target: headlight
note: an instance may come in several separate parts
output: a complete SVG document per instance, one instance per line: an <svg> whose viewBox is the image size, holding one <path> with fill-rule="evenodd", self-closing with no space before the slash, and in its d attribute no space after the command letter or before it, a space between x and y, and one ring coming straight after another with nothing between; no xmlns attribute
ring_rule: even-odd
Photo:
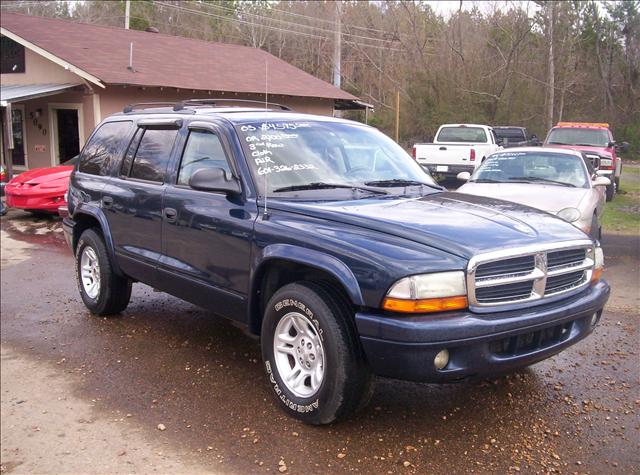
<svg viewBox="0 0 640 475"><path fill-rule="evenodd" d="M564 208L557 213L557 216L570 223L577 221L582 216L579 210L575 208Z"/></svg>
<svg viewBox="0 0 640 475"><path fill-rule="evenodd" d="M602 273L604 268L604 256L602 248L598 246L594 248L594 256L593 254L594 262L594 269L592 275L591 282L596 282L602 277Z"/></svg>
<svg viewBox="0 0 640 475"><path fill-rule="evenodd" d="M465 308L468 306L464 271L454 271L412 276L401 279L393 285L387 293L383 303L383 308L391 311L407 313L422 313L453 310Z"/></svg>
<svg viewBox="0 0 640 475"><path fill-rule="evenodd" d="M611 159L601 158L600 163L600 167L605 166L609 167L613 165L613 160Z"/></svg>

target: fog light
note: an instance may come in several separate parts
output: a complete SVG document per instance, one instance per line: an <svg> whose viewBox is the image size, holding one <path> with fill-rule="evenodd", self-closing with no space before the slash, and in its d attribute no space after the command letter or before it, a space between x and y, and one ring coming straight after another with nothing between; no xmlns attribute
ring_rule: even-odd
<svg viewBox="0 0 640 475"><path fill-rule="evenodd" d="M449 361L449 353L447 349L444 349L437 353L437 354L434 359L434 365L437 370L441 370L445 368L447 365Z"/></svg>

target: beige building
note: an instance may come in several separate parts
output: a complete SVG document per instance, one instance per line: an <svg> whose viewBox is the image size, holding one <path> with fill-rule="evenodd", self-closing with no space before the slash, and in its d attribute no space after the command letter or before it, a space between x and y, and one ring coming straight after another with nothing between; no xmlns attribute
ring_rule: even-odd
<svg viewBox="0 0 640 475"><path fill-rule="evenodd" d="M156 33L84 24L70 21L3 13L1 20L1 54L2 162L17 172L32 168L58 165L77 155L95 126L106 116L121 111L127 104L147 102L173 102L193 98L221 98L265 101L265 91L270 102L276 102L302 112L330 115L337 109L361 109L365 106L353 96L261 50L242 46L208 42Z"/></svg>

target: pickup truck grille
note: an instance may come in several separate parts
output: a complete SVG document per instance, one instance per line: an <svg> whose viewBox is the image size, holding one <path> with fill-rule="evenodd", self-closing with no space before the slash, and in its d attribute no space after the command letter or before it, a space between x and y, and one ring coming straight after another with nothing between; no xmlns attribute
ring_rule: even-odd
<svg viewBox="0 0 640 475"><path fill-rule="evenodd" d="M592 242L585 240L540 247L531 247L500 251L477 256L471 259L467 272L467 286L470 305L477 307L487 307L511 304L518 304L539 301L574 290L580 289L590 281L594 263Z"/></svg>

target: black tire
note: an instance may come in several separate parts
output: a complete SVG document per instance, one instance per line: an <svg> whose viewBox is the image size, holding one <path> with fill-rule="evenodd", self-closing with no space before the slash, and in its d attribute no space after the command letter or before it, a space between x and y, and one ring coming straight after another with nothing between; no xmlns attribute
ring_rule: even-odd
<svg viewBox="0 0 640 475"><path fill-rule="evenodd" d="M616 190L615 180L610 185L606 187L606 201L609 202L613 200Z"/></svg>
<svg viewBox="0 0 640 475"><path fill-rule="evenodd" d="M594 214L592 218L589 236L594 241L600 240L601 236L600 227L598 221L597 216L594 212Z"/></svg>
<svg viewBox="0 0 640 475"><path fill-rule="evenodd" d="M291 416L309 424L328 424L348 416L364 406L371 394L371 373L366 363L349 309L350 305L342 299L338 293L329 286L313 282L300 282L284 286L275 293L267 305L262 323L261 342L263 358L268 378L280 407ZM274 352L274 339L278 323L286 316L292 313L302 315L310 324L309 330L319 338L324 352L323 378L316 391L306 397L294 394L283 381ZM298 351L297 342L290 345L292 350ZM305 377L304 384L310 388L309 380ZM290 362L294 362L296 358L290 357Z"/></svg>
<svg viewBox="0 0 640 475"><path fill-rule="evenodd" d="M620 192L620 177L618 177L614 179L615 190L616 194Z"/></svg>
<svg viewBox="0 0 640 475"><path fill-rule="evenodd" d="M76 280L81 297L86 307L95 315L104 316L118 314L126 308L130 300L132 285L131 280L125 277L118 276L113 270L105 244L100 232L94 229L88 229L83 232L79 239L75 254L76 266ZM97 296L93 297L89 296L82 282L81 275L81 256L88 246L94 251L99 265L100 284Z"/></svg>

